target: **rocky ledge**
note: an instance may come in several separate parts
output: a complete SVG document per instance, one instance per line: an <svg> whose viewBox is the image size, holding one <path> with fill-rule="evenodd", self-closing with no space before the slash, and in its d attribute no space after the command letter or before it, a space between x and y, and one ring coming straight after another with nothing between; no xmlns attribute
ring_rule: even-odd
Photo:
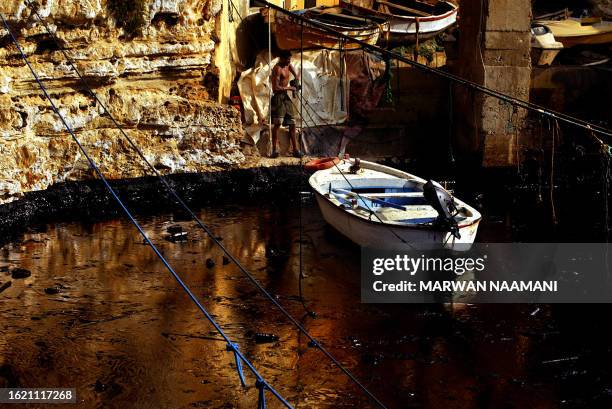
<svg viewBox="0 0 612 409"><path fill-rule="evenodd" d="M238 143L242 132L239 115L229 106L219 104L219 67L214 64L216 51L220 43L219 28L223 2L219 0L137 0L128 2L121 0L40 0L33 3L95 92L153 165L164 173L207 171L218 165L237 165L245 160ZM0 28L0 204L12 202L28 192L42 190L59 183L90 179L93 175L86 161L43 96L5 30ZM0 8L60 110L106 176L112 179L136 178L146 174L142 163L100 106L88 92L67 63L61 51L24 0L3 0Z"/></svg>
<svg viewBox="0 0 612 409"><path fill-rule="evenodd" d="M237 167L225 168L199 173L183 173L166 176L175 191L194 209L214 201L243 201L258 195L273 194L277 197L295 198L297 191L306 189L308 175L300 165L299 159L291 158L280 158L275 160L265 159L247 162ZM58 183L43 191L26 192L23 197L8 204L0 205L0 244L13 240L26 229L38 224L63 220L85 220L89 222L116 217L124 217L120 208L99 180L86 180L84 181ZM157 177L142 177L140 178L115 180L110 184L131 211L136 214L156 214L160 212L181 212L181 208L176 204Z"/></svg>

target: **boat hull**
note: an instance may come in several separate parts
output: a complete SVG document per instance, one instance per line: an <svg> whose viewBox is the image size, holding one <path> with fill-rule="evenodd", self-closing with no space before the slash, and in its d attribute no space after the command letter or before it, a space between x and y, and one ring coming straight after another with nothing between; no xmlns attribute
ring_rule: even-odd
<svg viewBox="0 0 612 409"><path fill-rule="evenodd" d="M440 229L434 222L436 218L436 211L428 204L420 202L426 180L396 169L370 162L360 161L360 172L351 173L350 168L355 162L351 160L345 160L333 168L317 171L310 177L309 182L315 193L318 205L326 222L359 246L378 249L396 251L438 249L444 248L459 251L469 250L475 239L481 217L480 212L458 199L454 198L455 204L460 211L457 222L461 238L456 238L447 230ZM371 194L363 193L364 197L407 197L408 201L399 206L395 203L395 210L388 211L387 206L377 207L373 214L371 207L357 203L364 198L354 201L346 201L348 189L364 189ZM371 196L376 191L380 196ZM381 203L389 206L389 201ZM381 200L376 199L379 206Z"/></svg>
<svg viewBox="0 0 612 409"><path fill-rule="evenodd" d="M342 41L334 34L306 23L302 26L299 20L291 18L291 16L276 12L271 10L273 22L273 30L278 48L282 50L320 49L353 50L363 48L360 44ZM372 23L369 28L347 29L341 29L330 24L329 28L339 31L346 35L374 46L379 40L381 33L389 30L389 23L377 24ZM264 17L268 22L267 10L263 8Z"/></svg>
<svg viewBox="0 0 612 409"><path fill-rule="evenodd" d="M597 34L578 36L569 36L565 37L561 36L555 36L557 40L563 44L567 48L582 45L598 45L612 43L612 32L611 32Z"/></svg>
<svg viewBox="0 0 612 409"><path fill-rule="evenodd" d="M570 18L556 21L550 21L546 20L536 21L537 24L548 27L556 40L560 42L567 48L582 45L595 45L612 43L612 22L604 21L592 24L583 24L584 19Z"/></svg>
<svg viewBox="0 0 612 409"><path fill-rule="evenodd" d="M419 250L437 249L444 248L459 251L469 250L475 239L480 221L480 219L471 225L460 228L461 239L457 239L447 232L428 229L385 225L377 222L372 222L365 220L346 212L333 204L320 193L316 192L317 202L325 221L340 233L361 247L374 249L396 251ZM405 241L403 243L399 238Z"/></svg>
<svg viewBox="0 0 612 409"><path fill-rule="evenodd" d="M422 17L402 16L380 12L369 8L357 5L347 1L341 0L340 6L348 10L353 14L366 17L373 15L383 18L389 19L389 29L381 34L379 41L380 45L414 43L418 40L426 40L435 36L443 32L456 23L458 11L456 7L452 10L444 14L430 17Z"/></svg>

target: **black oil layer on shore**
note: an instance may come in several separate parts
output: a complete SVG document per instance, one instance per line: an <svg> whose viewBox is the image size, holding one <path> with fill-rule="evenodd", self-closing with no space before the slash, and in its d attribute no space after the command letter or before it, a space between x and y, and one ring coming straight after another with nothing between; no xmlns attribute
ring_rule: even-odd
<svg viewBox="0 0 612 409"><path fill-rule="evenodd" d="M303 181L299 168L247 171L242 177L212 180L192 174L193 182L176 185L194 203L205 203L199 213L228 247L297 318L391 408L604 408L612 405L612 351L607 340L608 306L491 305L423 306L359 304L359 249L325 225L313 200L303 204L303 292L308 306L318 314L316 319L309 318L297 300L299 269L299 202L295 199ZM0 387L60 386L77 388L81 407L120 408L248 408L256 406L256 390L241 388L232 359L223 342L172 279L128 221L117 216L108 196L86 184L74 188L69 200L60 190L55 198L36 197L32 204L61 205L55 214L67 219L84 216L83 220L44 224L26 211L22 220L40 222L2 247L0 254L0 281L13 283L0 294ZM231 264L225 264L217 247L182 214L155 212L164 206L156 184L126 184L118 190L138 209L138 220L219 322L270 382L300 408L370 407L366 398L277 312ZM458 180L457 195L480 207L485 215L479 236L479 241L505 241L540 236L550 220L550 206L537 201L528 187L502 188L490 186L491 180L503 180L498 174L475 185ZM187 242L166 241L168 227L177 225L189 233ZM601 218L594 210L577 234L585 240ZM12 280L7 271L15 267L26 268L32 276ZM279 336L271 343L259 343L258 332ZM562 216L574 205L566 200L557 205ZM269 397L270 407L280 407Z"/></svg>
<svg viewBox="0 0 612 409"><path fill-rule="evenodd" d="M91 181L59 183L44 191L28 192L20 200L4 205L0 205L0 244L14 238L29 225L60 220L101 220L124 215L101 181ZM279 166L221 170L216 172L170 175L165 177L185 202L202 204L234 198L240 202L259 194L274 192L278 194L290 194L295 192L304 175L300 167L285 165ZM141 213L155 213L176 209L177 205L160 181L152 176L142 178L111 181L112 186L131 211Z"/></svg>

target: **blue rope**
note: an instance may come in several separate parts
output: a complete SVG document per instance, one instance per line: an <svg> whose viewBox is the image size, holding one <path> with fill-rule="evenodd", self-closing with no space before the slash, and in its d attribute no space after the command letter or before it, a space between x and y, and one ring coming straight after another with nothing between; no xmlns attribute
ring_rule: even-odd
<svg viewBox="0 0 612 409"><path fill-rule="evenodd" d="M48 34L52 37L67 60L85 86L88 91L100 105L111 120L139 156L143 161L159 179L181 207L185 210L201 229L205 231L210 238L220 249L239 269L266 298L302 333L329 359L347 376L368 396L380 407L386 409L385 405L371 392L346 368L305 329L302 324L287 311L259 282L225 246L219 241L217 237L212 231L191 209L178 194L163 175L152 165L139 148L127 134L122 127L115 119L105 105L88 85L85 79L69 57L60 43L39 14L29 0L25 0L40 21L45 27ZM242 22L243 18L231 0L230 4ZM273 389L269 390L274 393Z"/></svg>
<svg viewBox="0 0 612 409"><path fill-rule="evenodd" d="M258 398L258 404L257 408L260 409L266 409L267 405L266 406L265 390L267 386L267 385L263 380L259 379L256 382L256 387L257 387L259 391Z"/></svg>
<svg viewBox="0 0 612 409"><path fill-rule="evenodd" d="M237 352L239 348L238 344L232 343L228 343L226 347L226 350L234 353L235 363L239 378L241 382L242 386L246 386L245 378L244 377L242 363L240 358Z"/></svg>
<svg viewBox="0 0 612 409"><path fill-rule="evenodd" d="M234 355L246 364L257 379L256 385L262 384L287 408L292 409L294 408L274 389L265 381L254 367L231 341L219 325L214 319L172 267L153 243L145 232L104 176L101 171L75 134L58 109L48 93L46 88L33 68L2 13L0 13L0 17L12 40L45 96L49 102L53 110L58 116L65 127L89 163L91 167L102 181L106 188L141 235L167 269L216 330L232 348ZM261 395L261 386L258 386Z"/></svg>

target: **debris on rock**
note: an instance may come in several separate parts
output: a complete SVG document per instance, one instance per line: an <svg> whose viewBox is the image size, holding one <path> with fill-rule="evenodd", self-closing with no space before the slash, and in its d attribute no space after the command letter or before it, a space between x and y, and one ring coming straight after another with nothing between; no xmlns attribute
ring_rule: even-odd
<svg viewBox="0 0 612 409"><path fill-rule="evenodd" d="M31 276L31 272L29 270L22 268L15 268L11 270L11 275L13 279L23 279L27 278Z"/></svg>
<svg viewBox="0 0 612 409"><path fill-rule="evenodd" d="M176 233L173 233L165 236L165 240L172 242L182 242L187 241L188 237L188 233L186 232L180 232Z"/></svg>
<svg viewBox="0 0 612 409"><path fill-rule="evenodd" d="M277 335L269 333L256 333L255 336L255 342L259 344L266 343L270 343L275 342L279 340L279 338Z"/></svg>
<svg viewBox="0 0 612 409"><path fill-rule="evenodd" d="M171 225L173 226L169 226L166 230L168 233L172 235L173 234L180 233L184 232L183 227L180 225Z"/></svg>
<svg viewBox="0 0 612 409"><path fill-rule="evenodd" d="M44 289L45 293L51 295L59 294L60 292L60 288L56 286L52 287L49 287Z"/></svg>
<svg viewBox="0 0 612 409"><path fill-rule="evenodd" d="M181 225L176 224L169 226L166 230L168 234L163 237L168 241L173 242L182 242L187 241L188 237L188 232L184 230Z"/></svg>
<svg viewBox="0 0 612 409"><path fill-rule="evenodd" d="M5 283L1 285L0 286L0 293L1 293L12 285L12 281L9 281Z"/></svg>

